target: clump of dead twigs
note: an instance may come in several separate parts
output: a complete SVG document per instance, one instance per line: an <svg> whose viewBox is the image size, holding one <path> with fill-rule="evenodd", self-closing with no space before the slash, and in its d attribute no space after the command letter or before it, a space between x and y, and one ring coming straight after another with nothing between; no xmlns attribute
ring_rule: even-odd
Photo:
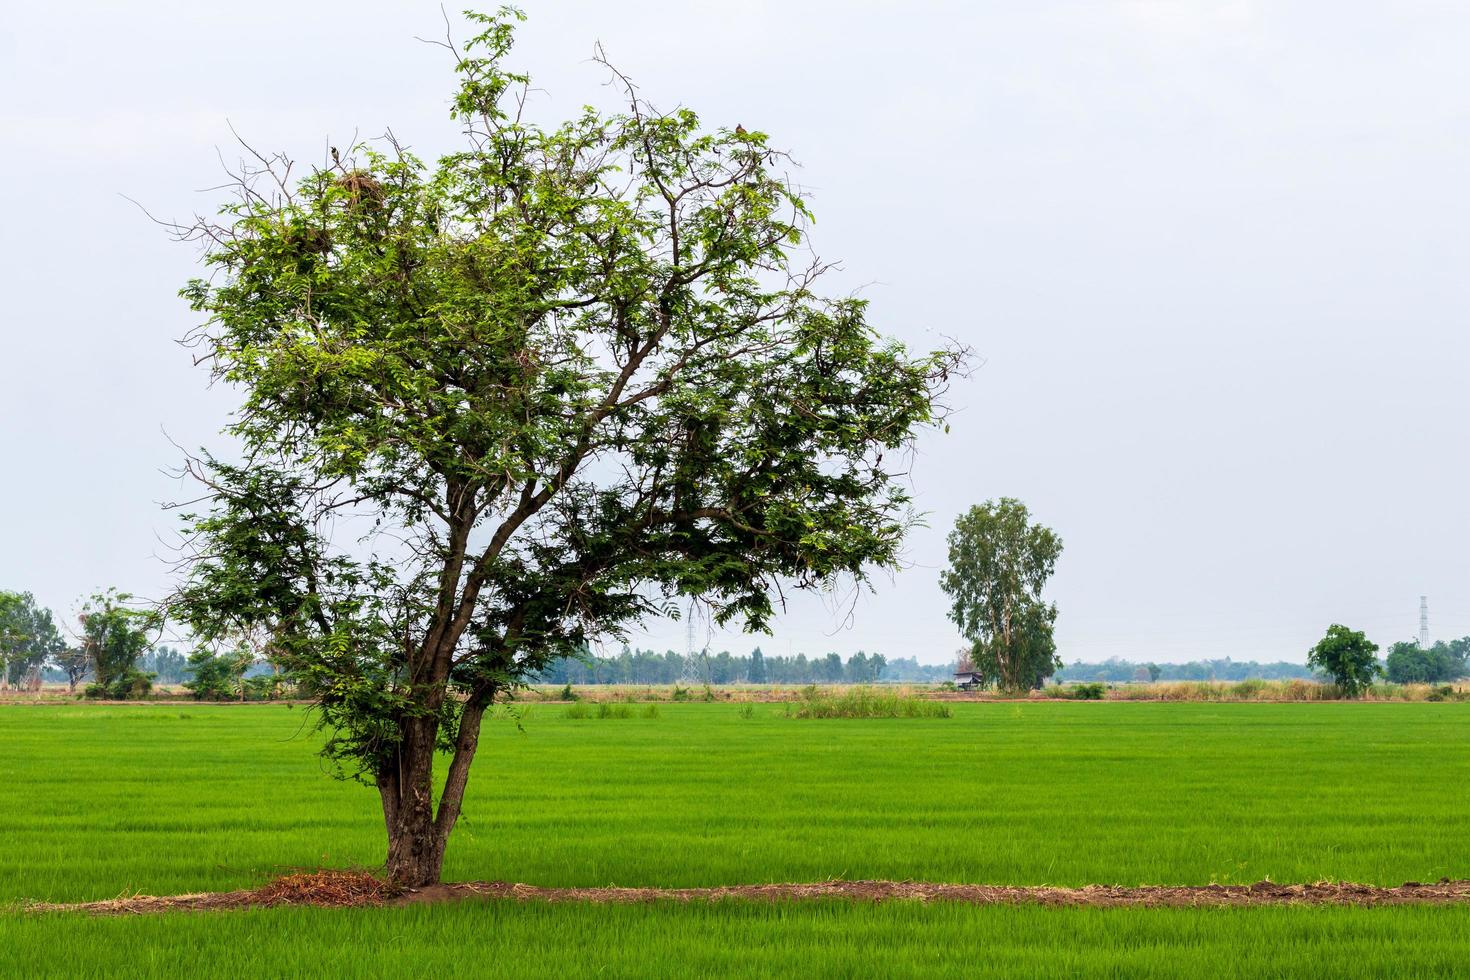
<svg viewBox="0 0 1470 980"><path fill-rule="evenodd" d="M319 870L292 873L277 878L250 893L253 899L250 904L269 906L285 904L342 907L379 904L397 895L397 890L388 882L370 873L363 871Z"/></svg>

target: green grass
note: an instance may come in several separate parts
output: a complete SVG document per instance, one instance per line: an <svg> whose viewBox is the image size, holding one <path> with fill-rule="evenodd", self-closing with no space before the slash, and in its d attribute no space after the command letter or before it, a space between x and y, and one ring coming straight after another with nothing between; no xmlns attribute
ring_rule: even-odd
<svg viewBox="0 0 1470 980"><path fill-rule="evenodd" d="M1276 976L1367 977L1461 976L1470 958L1470 913L1461 908L1068 909L1021 906L782 904L735 903L620 907L472 902L451 906L342 910L285 909L87 920L72 916L0 918L0 974L39 977L59 970L73 976L382 977L751 976L1248 977Z"/></svg>
<svg viewBox="0 0 1470 980"><path fill-rule="evenodd" d="M867 686L851 687L837 693L822 691L813 686L804 691L800 700L795 703L794 717L806 719L946 718L953 716L948 703L880 691Z"/></svg>
<svg viewBox="0 0 1470 980"><path fill-rule="evenodd" d="M708 885L849 877L1039 884L1297 881L1337 878L1383 884L1469 875L1470 706L1458 704L1178 704L1104 703L956 704L953 718L805 721L782 717L783 705L759 705L750 719L734 704L663 704L660 717L593 723L563 717L559 706L530 706L519 719L489 722L445 871L451 879L512 879L547 885ZM157 893L248 886L273 869L321 865L374 866L383 859L381 812L373 789L329 779L316 756L305 712L276 706L77 706L0 709L7 777L0 786L0 899L87 900L134 890Z"/></svg>
<svg viewBox="0 0 1470 980"><path fill-rule="evenodd" d="M562 717L577 720L599 719L603 720L614 719L629 719L635 716L634 704L602 702L595 705L579 702L567 705L562 712ZM649 703L640 707L636 712L639 717L651 719L660 717L658 704Z"/></svg>
<svg viewBox="0 0 1470 980"><path fill-rule="evenodd" d="M449 849L446 878L519 880L548 885L704 885L849 877L1039 884L1231 882L1336 878L1385 884L1470 875L1470 704L1248 704L1100 702L955 704L951 719L786 719L780 704L669 704L604 725L566 717L562 706L532 706L488 724L462 820ZM1470 912L1462 908L1143 910L741 904L615 908L474 903L455 907L342 911L294 910L110 920L0 914L0 975L37 974L47 965L101 975L124 954L135 972L212 974L404 975L411 955L447 970L448 937L464 937L479 974L611 973L951 973L970 967L1010 975L1181 974L1436 975L1470 963ZM0 708L6 778L0 781L0 901L89 899L249 886L284 867L378 865L384 845L375 792L324 775L304 711L277 706L62 706Z"/></svg>

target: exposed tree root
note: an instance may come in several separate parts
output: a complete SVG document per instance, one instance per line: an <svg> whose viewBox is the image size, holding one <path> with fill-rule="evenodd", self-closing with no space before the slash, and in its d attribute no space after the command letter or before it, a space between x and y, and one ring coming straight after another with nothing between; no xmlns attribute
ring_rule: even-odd
<svg viewBox="0 0 1470 980"><path fill-rule="evenodd" d="M724 899L779 901L815 899L945 901L981 905L1026 903L1059 906L1142 907L1240 906L1292 904L1374 905L1470 903L1470 880L1442 879L1435 883L1410 882L1391 887L1346 883L1280 884L1264 881L1251 885L1159 886L1134 887L1091 885L1078 888L1042 886L1006 886L887 881L831 881L807 884L742 885L698 888L558 888L496 882L463 882L402 891L365 872L324 871L283 876L258 889L161 897L139 895L89 903L32 903L28 910L83 912L102 915L137 914L179 910L214 910L295 905L336 907L390 905L480 898L525 901L615 903L716 901Z"/></svg>

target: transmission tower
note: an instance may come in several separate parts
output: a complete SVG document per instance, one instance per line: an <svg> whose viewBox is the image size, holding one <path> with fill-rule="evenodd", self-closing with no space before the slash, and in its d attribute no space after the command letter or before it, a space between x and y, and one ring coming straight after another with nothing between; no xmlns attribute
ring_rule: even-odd
<svg viewBox="0 0 1470 980"><path fill-rule="evenodd" d="M709 678L707 652L707 645L702 645L696 650L696 625L695 616L697 609L695 601L691 596L686 613L686 652L684 660L682 681L692 683L697 682L708 683Z"/></svg>
<svg viewBox="0 0 1470 980"><path fill-rule="evenodd" d="M1428 617L1427 596L1420 596L1419 624L1419 647L1422 649L1428 649L1429 645L1429 632Z"/></svg>

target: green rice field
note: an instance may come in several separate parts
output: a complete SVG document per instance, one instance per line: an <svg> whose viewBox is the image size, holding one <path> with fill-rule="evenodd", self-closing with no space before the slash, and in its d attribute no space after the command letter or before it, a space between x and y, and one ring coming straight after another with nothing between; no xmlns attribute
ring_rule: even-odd
<svg viewBox="0 0 1470 980"><path fill-rule="evenodd" d="M1470 915L1460 908L1420 907L1358 909L1294 907L1183 909L1119 909L893 904L880 905L727 903L635 906L547 905L468 902L397 909L281 909L84 920L72 915L0 920L0 971L8 976L333 977L801 976L806 977L934 976L1065 977L1462 977L1470 957Z"/></svg>
<svg viewBox="0 0 1470 980"><path fill-rule="evenodd" d="M872 877L1014 884L1185 884L1344 879L1384 885L1470 874L1470 703L1018 703L956 704L951 718L796 719L775 705L660 704L657 717L571 718L559 704L535 704L488 724L462 819L446 859L445 878L515 880L544 885L702 885ZM1470 961L1470 910L1462 907L1145 909L726 903L621 907L480 902L431 907L339 910L284 909L109 919L7 912L0 916L0 966L7 975L197 974L388 976L453 970L456 942L470 947L475 975L951 974L968 968L1000 975L1451 975ZM291 867L373 866L383 859L381 818L374 790L333 780L321 770L307 713L297 707L176 704L0 707L0 743L9 777L0 782L0 901L70 901L244 887Z"/></svg>

